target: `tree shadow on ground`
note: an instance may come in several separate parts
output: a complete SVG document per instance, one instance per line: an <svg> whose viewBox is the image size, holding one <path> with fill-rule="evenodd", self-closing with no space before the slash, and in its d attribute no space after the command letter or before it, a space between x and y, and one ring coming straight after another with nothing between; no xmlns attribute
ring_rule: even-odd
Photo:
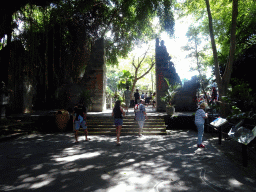
<svg viewBox="0 0 256 192"><path fill-rule="evenodd" d="M70 133L54 134L33 134L11 141L0 143L0 149L1 163L0 190L5 191L98 191L96 192L110 191L198 191L198 189L208 191L251 191L256 190L254 180L250 180L240 174L240 170L219 153L211 144L206 141L207 149L200 149L196 148L197 135L195 131L182 131L176 130L167 136L144 136L140 138L136 136L121 136L122 146L115 146L116 137L106 136L90 136L91 141L86 142L84 136L79 137L80 142L74 145L74 135Z"/></svg>

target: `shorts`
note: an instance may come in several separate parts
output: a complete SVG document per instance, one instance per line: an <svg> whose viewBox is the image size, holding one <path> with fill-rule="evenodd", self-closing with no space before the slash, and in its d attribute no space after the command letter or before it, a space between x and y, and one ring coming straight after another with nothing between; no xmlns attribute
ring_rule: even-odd
<svg viewBox="0 0 256 192"><path fill-rule="evenodd" d="M128 108L130 104L130 100L125 100L126 105Z"/></svg>
<svg viewBox="0 0 256 192"><path fill-rule="evenodd" d="M138 121L139 127L141 129L142 129L144 125L144 121Z"/></svg>
<svg viewBox="0 0 256 192"><path fill-rule="evenodd" d="M123 125L123 119L117 118L118 119L114 119L115 126Z"/></svg>
<svg viewBox="0 0 256 192"><path fill-rule="evenodd" d="M85 121L79 122L81 121L75 121L75 127L74 125L75 131L79 130L80 126L85 130L86 128L87 130L86 122Z"/></svg>

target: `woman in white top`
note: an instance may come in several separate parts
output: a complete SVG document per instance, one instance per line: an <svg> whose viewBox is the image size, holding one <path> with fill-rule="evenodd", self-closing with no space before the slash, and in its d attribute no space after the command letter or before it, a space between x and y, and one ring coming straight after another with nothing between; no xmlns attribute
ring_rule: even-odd
<svg viewBox="0 0 256 192"><path fill-rule="evenodd" d="M206 103L202 103L201 102L200 107L196 112L195 117L195 123L197 127L198 131L198 140L197 147L200 148L205 148L205 147L202 143L203 135L204 131L204 127L205 119L208 118L208 114L207 113L206 114L204 110L206 106Z"/></svg>

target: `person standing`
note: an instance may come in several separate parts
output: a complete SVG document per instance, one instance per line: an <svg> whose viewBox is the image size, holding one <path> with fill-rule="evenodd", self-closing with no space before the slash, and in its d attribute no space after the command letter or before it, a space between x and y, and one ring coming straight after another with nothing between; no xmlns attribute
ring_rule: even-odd
<svg viewBox="0 0 256 192"><path fill-rule="evenodd" d="M75 141L76 139L75 143L78 143L78 133L80 126L83 128L85 136L85 140L87 141L91 140L86 137L88 137L88 133L86 123L86 115L87 111L86 108L82 102L81 102L76 106L74 108L74 121L75 137Z"/></svg>
<svg viewBox="0 0 256 192"><path fill-rule="evenodd" d="M139 127L139 136L143 136L142 135L141 133L144 126L144 123L146 119L148 119L146 112L145 107L142 103L142 100L140 100L139 104L135 105L134 109L135 113L135 117L138 123Z"/></svg>
<svg viewBox="0 0 256 192"><path fill-rule="evenodd" d="M135 104L138 104L138 102L140 98L139 91L137 88L136 91L134 95L135 99Z"/></svg>
<svg viewBox="0 0 256 192"><path fill-rule="evenodd" d="M144 92L142 92L141 99L144 99Z"/></svg>
<svg viewBox="0 0 256 192"><path fill-rule="evenodd" d="M156 97L156 93L154 92L152 97L153 103L153 108L157 107L155 106L156 100L155 102Z"/></svg>
<svg viewBox="0 0 256 192"><path fill-rule="evenodd" d="M200 148L205 148L205 147L202 143L203 138L204 128L205 119L208 118L208 114L204 111L206 107L206 103L202 103L201 102L200 107L196 112L195 117L195 123L197 127L198 131L198 138L197 147Z"/></svg>
<svg viewBox="0 0 256 192"><path fill-rule="evenodd" d="M145 98L145 105L149 104L148 103L148 95L146 91Z"/></svg>
<svg viewBox="0 0 256 192"><path fill-rule="evenodd" d="M125 113L120 105L121 104L120 100L117 100L113 109L112 116L114 116L114 123L116 127L117 142L116 142L119 147L121 145L120 140L121 129L123 124L123 116L125 116Z"/></svg>
<svg viewBox="0 0 256 192"><path fill-rule="evenodd" d="M213 87L212 92L212 100L215 104L215 101L217 101L217 92L215 87Z"/></svg>
<svg viewBox="0 0 256 192"><path fill-rule="evenodd" d="M129 86L127 86L126 89L126 91L124 91L125 101L127 113L126 113L128 116L128 110L130 103L130 99L131 91L129 90Z"/></svg>

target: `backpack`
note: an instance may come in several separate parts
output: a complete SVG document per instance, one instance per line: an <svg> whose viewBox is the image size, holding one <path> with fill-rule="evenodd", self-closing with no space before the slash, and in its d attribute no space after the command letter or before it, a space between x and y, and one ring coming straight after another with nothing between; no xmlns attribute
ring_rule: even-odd
<svg viewBox="0 0 256 192"><path fill-rule="evenodd" d="M141 106L140 108L141 105L140 104L136 104L135 107L135 113L137 113L141 111Z"/></svg>
<svg viewBox="0 0 256 192"><path fill-rule="evenodd" d="M139 104L136 104L134 110L135 114L136 113L140 111L139 106Z"/></svg>

